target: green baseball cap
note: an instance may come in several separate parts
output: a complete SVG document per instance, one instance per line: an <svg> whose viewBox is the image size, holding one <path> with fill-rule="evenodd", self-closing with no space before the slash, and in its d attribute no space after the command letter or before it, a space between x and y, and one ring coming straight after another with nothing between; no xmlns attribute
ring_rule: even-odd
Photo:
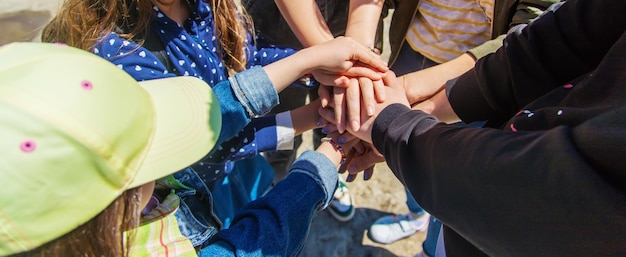
<svg viewBox="0 0 626 257"><path fill-rule="evenodd" d="M0 257L34 249L71 231L97 215L126 190L160 178L182 169L204 157L213 147L221 130L221 114L218 102L209 86L201 80L193 77L179 77L139 82L111 63L86 51L62 45L39 43L14 43L0 47L0 171Z"/></svg>

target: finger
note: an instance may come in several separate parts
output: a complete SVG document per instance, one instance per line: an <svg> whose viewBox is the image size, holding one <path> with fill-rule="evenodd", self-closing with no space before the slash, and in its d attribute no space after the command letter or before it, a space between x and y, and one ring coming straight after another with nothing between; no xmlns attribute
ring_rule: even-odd
<svg viewBox="0 0 626 257"><path fill-rule="evenodd" d="M372 68L364 66L354 66L341 73L342 75L350 77L364 77L368 78L372 80L380 80L384 76L383 73L377 71L372 69Z"/></svg>
<svg viewBox="0 0 626 257"><path fill-rule="evenodd" d="M374 81L373 82L373 88L375 93L376 99L379 103L380 103L384 102L386 97L385 92L386 92L385 87L383 80L376 80Z"/></svg>
<svg viewBox="0 0 626 257"><path fill-rule="evenodd" d="M335 86L336 87L341 87L346 88L349 86L350 78L346 76L337 76L333 83Z"/></svg>
<svg viewBox="0 0 626 257"><path fill-rule="evenodd" d="M360 92L367 115L370 116L374 115L374 110L376 104L376 100L374 97L374 83L372 80L362 77L358 79L359 82ZM381 83L383 82L379 80Z"/></svg>
<svg viewBox="0 0 626 257"><path fill-rule="evenodd" d="M322 133L326 134L327 136L334 139L339 137L341 134L337 131L337 127L333 124L329 124L322 128ZM337 141L336 139L335 141Z"/></svg>
<svg viewBox="0 0 626 257"><path fill-rule="evenodd" d="M344 149L351 149L349 150L355 152L355 156L361 155L357 153L359 152L353 151L353 146L362 141L358 138L353 136L348 133L345 133L338 137L337 142L339 141L343 141L343 143L337 143L340 144L343 148Z"/></svg>
<svg viewBox="0 0 626 257"><path fill-rule="evenodd" d="M367 149L366 148L364 144L363 145L363 141L360 141L362 142L356 144L353 148L356 152L357 154L361 155L365 153Z"/></svg>
<svg viewBox="0 0 626 257"><path fill-rule="evenodd" d="M356 175L358 174L354 173L354 174L351 173L350 172L346 178L347 183L348 182L352 182L356 179Z"/></svg>
<svg viewBox="0 0 626 257"><path fill-rule="evenodd" d="M388 65L378 54L374 53L369 49L363 46L361 46L354 54L352 59L362 63L370 66L376 70L380 71L381 72L385 72L389 70Z"/></svg>
<svg viewBox="0 0 626 257"><path fill-rule="evenodd" d="M346 160L344 163L339 166L338 173L342 174L346 172L344 171L347 171L347 168L354 156L354 151L349 151L347 155Z"/></svg>
<svg viewBox="0 0 626 257"><path fill-rule="evenodd" d="M323 128L327 126L329 125L327 124L329 124L327 120L321 117L320 118L316 123L315 129L316 128Z"/></svg>
<svg viewBox="0 0 626 257"><path fill-rule="evenodd" d="M361 108L360 104L361 98L359 85L359 81L356 79L352 79L351 84L345 91L345 98L344 102L347 107L348 118L350 126L353 131L357 131L360 127L360 122Z"/></svg>
<svg viewBox="0 0 626 257"><path fill-rule="evenodd" d="M329 137L334 139L338 144L345 145L344 148L348 149L353 148L353 147L360 139L357 137L351 134L347 133L339 133L334 125L330 124L325 127L324 128L322 132L323 132ZM327 133L324 131L328 131ZM359 153L358 150L357 153Z"/></svg>
<svg viewBox="0 0 626 257"><path fill-rule="evenodd" d="M372 166L364 170L363 180L368 181L373 175L374 169L374 165L372 165Z"/></svg>
<svg viewBox="0 0 626 257"><path fill-rule="evenodd" d="M339 132L342 133L345 131L345 118L346 114L345 113L346 107L345 98L344 100L346 90L345 88L333 87L333 104L335 119L335 123L337 126Z"/></svg>
<svg viewBox="0 0 626 257"><path fill-rule="evenodd" d="M372 151L368 151L368 152L362 155L356 156L352 159L350 164L348 166L348 171L352 173L356 173L357 172L362 171L376 164L376 163L383 162L384 158L381 157Z"/></svg>
<svg viewBox="0 0 626 257"><path fill-rule="evenodd" d="M318 89L318 93L320 101L321 101L321 105L323 108L327 107L329 103L331 100L331 91L332 87L324 85L320 85Z"/></svg>
<svg viewBox="0 0 626 257"><path fill-rule="evenodd" d="M404 85L403 87L402 83L399 83L396 76L394 75L396 74L391 71L388 71L383 77L383 81L386 86L391 87L397 89L402 89L403 92L404 90Z"/></svg>
<svg viewBox="0 0 626 257"><path fill-rule="evenodd" d="M328 108L320 108L318 111L318 113L322 119L326 120L329 124L334 124L335 120L335 116L334 112L332 108L326 107Z"/></svg>

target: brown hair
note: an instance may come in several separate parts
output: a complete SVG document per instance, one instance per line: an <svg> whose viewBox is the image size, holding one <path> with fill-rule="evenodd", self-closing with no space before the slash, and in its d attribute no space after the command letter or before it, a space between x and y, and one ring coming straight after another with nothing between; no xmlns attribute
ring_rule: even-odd
<svg viewBox="0 0 626 257"><path fill-rule="evenodd" d="M66 256L86 256L125 257L129 255L128 249L132 244L133 228L139 227L141 195L139 188L134 188L126 191L104 210L96 216L84 224L61 237L30 251L13 255L11 257L27 257Z"/></svg>
<svg viewBox="0 0 626 257"><path fill-rule="evenodd" d="M120 34L121 37L132 40L138 35L146 32L154 16L151 0L66 0L54 19L47 25L42 34L42 42L60 42L68 45L86 50L92 50L102 36L110 33L118 28L122 29L125 33ZM246 62L245 44L246 34L253 31L251 20L244 10L232 0L209 0L213 11L215 22L215 32L219 42L219 53L227 68L236 72L244 70ZM136 43L144 44L141 40Z"/></svg>

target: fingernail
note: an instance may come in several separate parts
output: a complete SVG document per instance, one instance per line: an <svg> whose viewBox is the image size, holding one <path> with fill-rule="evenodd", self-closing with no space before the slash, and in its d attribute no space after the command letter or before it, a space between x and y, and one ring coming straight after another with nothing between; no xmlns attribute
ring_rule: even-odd
<svg viewBox="0 0 626 257"><path fill-rule="evenodd" d="M374 114L374 107L370 105L367 107L367 112L369 116L375 115Z"/></svg>
<svg viewBox="0 0 626 257"><path fill-rule="evenodd" d="M321 132L325 134L327 134L329 132L329 128L327 127L325 127L321 129Z"/></svg>
<svg viewBox="0 0 626 257"><path fill-rule="evenodd" d="M341 144L345 143L346 139L344 136L342 136L338 138L337 142L340 144Z"/></svg>
<svg viewBox="0 0 626 257"><path fill-rule="evenodd" d="M364 172L364 180L366 181L370 179L372 175L372 174L368 172Z"/></svg>
<svg viewBox="0 0 626 257"><path fill-rule="evenodd" d="M322 126L323 122L321 119L317 121L316 126L318 127Z"/></svg>
<svg viewBox="0 0 626 257"><path fill-rule="evenodd" d="M351 126L354 131L358 131L358 130L360 126L359 122L355 120L352 120L351 122Z"/></svg>
<svg viewBox="0 0 626 257"><path fill-rule="evenodd" d="M356 177L356 175L354 174L349 174L346 179L347 182L353 182Z"/></svg>

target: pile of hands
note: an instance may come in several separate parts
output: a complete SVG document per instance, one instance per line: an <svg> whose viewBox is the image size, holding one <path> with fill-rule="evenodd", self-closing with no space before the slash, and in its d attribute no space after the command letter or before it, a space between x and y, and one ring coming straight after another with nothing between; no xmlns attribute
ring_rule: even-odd
<svg viewBox="0 0 626 257"><path fill-rule="evenodd" d="M335 56L324 56L333 59L328 61L322 69L313 70L312 74L321 85L318 92L320 97L321 105L319 112L321 118L318 125L327 136L343 147L347 157L346 161L339 168L339 173L349 173L345 180L349 182L354 181L358 173L364 171L363 180L368 180L372 177L375 164L385 161L383 155L378 152L372 144L371 132L374 121L380 112L386 107L392 104L401 104L410 108L410 104L405 92L404 77L398 78L387 66L378 54L348 38L342 37L333 40L320 46L334 45L333 51ZM343 59L348 61L334 69L330 69L328 64ZM435 94L436 90L428 96L418 97L409 97L414 102L426 99ZM343 51L342 54L350 53L350 56L336 55L338 51ZM417 109L421 105L417 104Z"/></svg>

